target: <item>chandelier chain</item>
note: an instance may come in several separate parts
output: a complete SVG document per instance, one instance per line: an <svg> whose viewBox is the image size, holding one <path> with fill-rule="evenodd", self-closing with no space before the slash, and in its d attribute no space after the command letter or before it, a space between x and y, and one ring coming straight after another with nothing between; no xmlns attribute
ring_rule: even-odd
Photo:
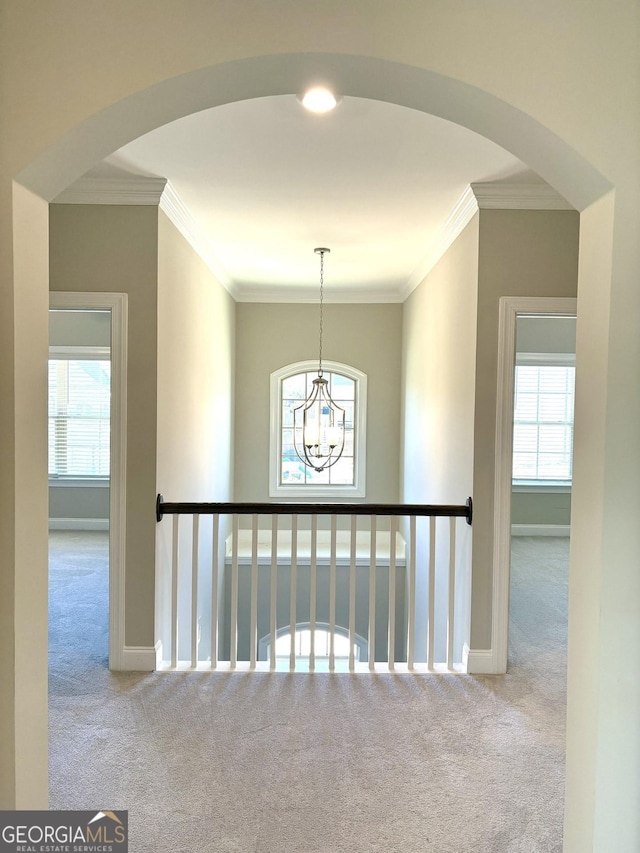
<svg viewBox="0 0 640 853"><path fill-rule="evenodd" d="M319 359L318 376L323 377L322 361L323 343L323 319L324 275L324 251L320 251L320 296L319 319Z"/></svg>

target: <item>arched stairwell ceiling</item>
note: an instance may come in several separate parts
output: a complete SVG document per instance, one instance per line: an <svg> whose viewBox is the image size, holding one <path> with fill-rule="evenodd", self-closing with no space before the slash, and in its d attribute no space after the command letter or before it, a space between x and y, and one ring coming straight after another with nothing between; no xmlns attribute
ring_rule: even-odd
<svg viewBox="0 0 640 853"><path fill-rule="evenodd" d="M486 138L446 120L395 104L347 96L332 113L317 116L306 111L295 96L280 95L240 101L201 111L158 128L118 150L90 173L96 177L148 176L168 179L167 193L187 215L215 269L237 299L259 301L314 301L318 295L318 264L312 248L323 245L332 248L326 271L326 297L328 301L401 301L416 283L427 259L432 256L459 201L472 182L542 182L522 162Z"/></svg>

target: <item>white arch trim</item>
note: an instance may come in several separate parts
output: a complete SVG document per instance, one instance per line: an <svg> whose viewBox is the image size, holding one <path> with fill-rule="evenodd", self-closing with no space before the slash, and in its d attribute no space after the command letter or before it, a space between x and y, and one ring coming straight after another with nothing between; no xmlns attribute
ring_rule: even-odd
<svg viewBox="0 0 640 853"><path fill-rule="evenodd" d="M272 95L301 93L310 83L324 81L341 94L390 102L432 114L464 126L490 139L518 157L565 197L576 209L582 210L611 189L610 183L587 161L561 138L535 119L512 105L472 85L425 69L377 58L333 53L307 53L253 57L199 69L162 82L134 94L92 116L60 138L17 176L17 181L49 201L106 156L136 138L171 121L208 108L236 101Z"/></svg>

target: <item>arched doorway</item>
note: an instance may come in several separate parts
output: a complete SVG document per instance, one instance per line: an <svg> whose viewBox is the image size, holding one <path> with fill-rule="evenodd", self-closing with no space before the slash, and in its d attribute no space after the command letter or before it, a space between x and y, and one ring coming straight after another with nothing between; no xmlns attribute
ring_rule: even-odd
<svg viewBox="0 0 640 853"><path fill-rule="evenodd" d="M109 153L152 128L193 111L244 98L299 92L320 70L342 93L389 101L438 115L481 133L516 154L581 210L608 192L610 185L590 164L560 138L520 110L479 89L427 70L372 58L339 54L292 54L245 59L195 71L158 84L101 111L78 126L15 177L16 181L40 199L48 202L76 178ZM35 203L32 195L17 192L14 197L15 244L18 254L29 254L37 242L42 251L46 237L46 227L38 233L24 224L23 210ZM41 589L40 553L32 564L24 566L26 581ZM46 756L42 755L42 742L35 738L27 760L46 767ZM41 480L33 476L34 491L44 494L46 487L44 471ZM17 618L27 620L27 613L18 613ZM16 287L22 285L19 272L16 277ZM38 651L46 658L44 645ZM491 583L490 568L485 581Z"/></svg>

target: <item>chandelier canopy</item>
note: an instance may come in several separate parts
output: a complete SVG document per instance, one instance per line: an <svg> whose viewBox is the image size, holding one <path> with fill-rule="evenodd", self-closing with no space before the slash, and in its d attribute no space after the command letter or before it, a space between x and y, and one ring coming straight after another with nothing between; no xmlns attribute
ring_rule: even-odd
<svg viewBox="0 0 640 853"><path fill-rule="evenodd" d="M294 448L301 462L306 466L320 473L335 464L343 453L345 441L345 410L336 404L331 397L329 382L323 375L322 362L324 289L324 255L331 250L327 248L316 248L314 252L320 255L320 293L319 352L318 375L312 382L312 387L305 402L294 409Z"/></svg>

